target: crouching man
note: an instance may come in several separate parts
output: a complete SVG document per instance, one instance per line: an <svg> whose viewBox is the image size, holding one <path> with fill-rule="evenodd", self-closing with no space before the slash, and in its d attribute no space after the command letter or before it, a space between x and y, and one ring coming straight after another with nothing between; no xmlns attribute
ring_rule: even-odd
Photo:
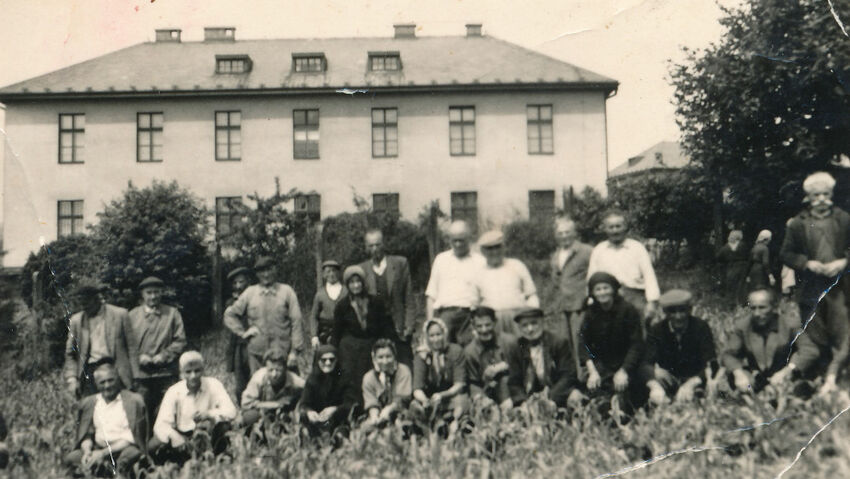
<svg viewBox="0 0 850 479"><path fill-rule="evenodd" d="M497 404L505 409L511 408L510 393L508 387L508 364L506 360L506 352L516 341L516 337L506 331L500 334L495 330L496 320L496 314L493 309L486 307L478 307L473 314L473 328L475 332L475 338L464 348L466 375L470 395L474 403L479 404L483 409Z"/></svg>
<svg viewBox="0 0 850 479"><path fill-rule="evenodd" d="M75 449L65 457L65 462L75 475L85 475L87 471L97 475L106 474L110 476L118 474L131 475L134 466L146 453L148 424L145 406L141 396L128 390L121 390L121 384L114 363L107 358L94 368L93 376L99 393L82 399L76 413L76 424Z"/></svg>
<svg viewBox="0 0 850 479"><path fill-rule="evenodd" d="M191 457L193 449L190 442L201 449L205 437L208 439L214 453L218 454L226 449L228 443L225 433L230 429L232 420L236 417L237 411L222 383L216 378L203 376L204 362L202 355L196 351L187 351L179 357L180 380L166 391L153 429L154 436L149 443L150 452L156 462L172 461L181 463Z"/></svg>
<svg viewBox="0 0 850 479"><path fill-rule="evenodd" d="M288 354L281 348L274 346L263 355L264 366L255 372L242 395L242 421L245 426L253 426L262 416L272 421L280 414L288 414L294 410L302 394L305 382L302 378L287 369Z"/></svg>

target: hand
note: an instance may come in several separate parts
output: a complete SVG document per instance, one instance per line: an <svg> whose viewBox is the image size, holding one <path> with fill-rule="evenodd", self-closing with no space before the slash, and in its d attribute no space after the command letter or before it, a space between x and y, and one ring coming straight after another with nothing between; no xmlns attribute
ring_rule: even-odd
<svg viewBox="0 0 850 479"><path fill-rule="evenodd" d="M792 366L793 363L784 367L772 375L769 379L769 383L774 386L778 386L778 385L783 383L787 380L789 375L793 372L794 366Z"/></svg>
<svg viewBox="0 0 850 479"><path fill-rule="evenodd" d="M819 390L818 393L819 396L824 397L832 394L837 389L836 384L836 376L833 374L828 374L825 379L824 383Z"/></svg>
<svg viewBox="0 0 850 479"><path fill-rule="evenodd" d="M442 394L438 392L439 393L435 393L431 396L430 401L435 408L436 406L440 405L440 404L444 398Z"/></svg>
<svg viewBox="0 0 850 479"><path fill-rule="evenodd" d="M823 274L830 277L836 276L841 273L846 269L847 265L847 258L842 258L833 261L824 265Z"/></svg>
<svg viewBox="0 0 850 479"><path fill-rule="evenodd" d="M776 280L773 274L770 274L769 277L769 282L770 286L774 286L776 284Z"/></svg>
<svg viewBox="0 0 850 479"><path fill-rule="evenodd" d="M601 385L601 378L599 374L595 371L591 371L588 376L586 385L590 391L594 391L598 389Z"/></svg>
<svg viewBox="0 0 850 479"><path fill-rule="evenodd" d="M810 271L820 275L825 275L825 270L826 268L824 264L819 261L810 260L806 262L805 268Z"/></svg>
<svg viewBox="0 0 850 479"><path fill-rule="evenodd" d="M88 468L100 461L102 458L102 450L97 450L93 451L90 451L84 454L82 458L82 463L83 467Z"/></svg>
<svg viewBox="0 0 850 479"><path fill-rule="evenodd" d="M320 344L320 342L319 338L314 336L314 337L311 338L311 345L313 349L317 348Z"/></svg>
<svg viewBox="0 0 850 479"><path fill-rule="evenodd" d="M409 343L411 340L414 332L413 329L408 329L406 328L401 335L401 341Z"/></svg>
<svg viewBox="0 0 850 479"><path fill-rule="evenodd" d="M291 351L288 356L287 362L287 366L288 368L297 367L298 363L298 356L296 352L295 351Z"/></svg>
<svg viewBox="0 0 850 479"><path fill-rule="evenodd" d="M661 385L657 382L650 381L649 387L650 391L649 395L649 399L653 404L658 405L662 405L667 403L668 399L665 391Z"/></svg>
<svg viewBox="0 0 850 479"><path fill-rule="evenodd" d="M745 392L750 390L750 386L751 382L749 375L741 369L736 369L738 370L733 371L734 382L736 389Z"/></svg>
<svg viewBox="0 0 850 479"><path fill-rule="evenodd" d="M170 436L169 441L170 443L173 448L179 448L186 444L186 441L184 437L178 433L174 433Z"/></svg>
<svg viewBox="0 0 850 479"><path fill-rule="evenodd" d="M661 367L656 364L654 370L654 376L656 381L663 387L671 387L675 382L675 380L669 371Z"/></svg>
<svg viewBox="0 0 850 479"><path fill-rule="evenodd" d="M139 356L139 365L142 366L147 366L152 364L152 357L144 353Z"/></svg>
<svg viewBox="0 0 850 479"><path fill-rule="evenodd" d="M378 417L378 421L381 423L389 421L392 413L392 409L389 407L384 407L386 408L382 409Z"/></svg>
<svg viewBox="0 0 850 479"><path fill-rule="evenodd" d="M677 392L675 399L678 402L689 402L693 400L694 396L694 388L695 386L690 383L686 383L681 386Z"/></svg>
<svg viewBox="0 0 850 479"><path fill-rule="evenodd" d="M332 406L326 408L322 411L319 413L319 417L320 421L324 422L330 420L334 413L336 412L337 408L336 406Z"/></svg>
<svg viewBox="0 0 850 479"><path fill-rule="evenodd" d="M629 382L629 378L627 372L621 368L615 374L613 378L614 387L616 392L621 392L625 391L628 386Z"/></svg>
<svg viewBox="0 0 850 479"><path fill-rule="evenodd" d="M513 401L510 397L501 402L499 406L500 410L502 413L506 413L510 410L513 409L514 405Z"/></svg>
<svg viewBox="0 0 850 479"><path fill-rule="evenodd" d="M242 333L241 337L244 339L249 339L254 336L261 334L261 333L258 328L254 327L256 326L251 326L250 328L243 333Z"/></svg>
<svg viewBox="0 0 850 479"><path fill-rule="evenodd" d="M193 416L193 420L197 423L202 422L208 420L212 421L213 419L209 414L202 412L196 412Z"/></svg>
<svg viewBox="0 0 850 479"><path fill-rule="evenodd" d="M154 355L151 359L152 364L155 365L163 365L167 362L165 356L161 353Z"/></svg>
<svg viewBox="0 0 850 479"><path fill-rule="evenodd" d="M310 410L306 413L308 419L311 423L315 423L320 422L322 421L319 414L316 411Z"/></svg>
<svg viewBox="0 0 850 479"><path fill-rule="evenodd" d="M577 389L573 389L568 396L567 401L567 406L574 408L580 407L583 400L587 398L582 392Z"/></svg>
<svg viewBox="0 0 850 479"><path fill-rule="evenodd" d="M650 319L654 318L657 314L657 301L648 301L644 309L643 314L645 319Z"/></svg>
<svg viewBox="0 0 850 479"><path fill-rule="evenodd" d="M72 395L76 396L77 393L79 389L79 380L75 378L68 378L66 382L67 386L67 391Z"/></svg>
<svg viewBox="0 0 850 479"><path fill-rule="evenodd" d="M93 443L90 439L85 439L81 444L80 448L83 455L82 462L83 460L84 464L87 459L91 455Z"/></svg>

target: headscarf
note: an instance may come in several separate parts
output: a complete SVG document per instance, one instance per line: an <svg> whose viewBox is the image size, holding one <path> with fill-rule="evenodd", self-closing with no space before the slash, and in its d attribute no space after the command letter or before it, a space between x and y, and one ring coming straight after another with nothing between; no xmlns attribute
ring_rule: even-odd
<svg viewBox="0 0 850 479"><path fill-rule="evenodd" d="M616 295L620 287L619 281L612 275L606 272L600 271L593 274L588 280L588 291L590 296L592 296L592 292L594 287L598 284L603 283L609 284L613 288L615 295Z"/></svg>
<svg viewBox="0 0 850 479"><path fill-rule="evenodd" d="M771 231L767 230L761 230L758 235L757 238L756 242L758 243L763 242L768 242L772 239L772 235Z"/></svg>
<svg viewBox="0 0 850 479"><path fill-rule="evenodd" d="M310 403L307 407L315 407L321 409L333 405L338 406L344 403L345 387L346 383L341 374L338 354L336 348L332 345L328 344L318 345L315 351L313 368L305 383L305 391L309 390ZM328 373L324 373L319 367L319 360L323 355L328 353L333 353L337 356L337 360L333 370Z"/></svg>
<svg viewBox="0 0 850 479"><path fill-rule="evenodd" d="M319 361L322 356L329 353L333 353L337 358L334 370L326 374L332 375L339 370L339 363L337 349L333 345L329 344L320 344L316 349L314 355L314 362L313 373L317 373L320 375L325 375L326 373L322 372L319 366Z"/></svg>
<svg viewBox="0 0 850 479"><path fill-rule="evenodd" d="M438 318L433 318L425 322L423 329L423 338L422 345L418 351L427 364L431 366L428 372L429 377L427 382L431 384L440 384L446 372L446 353L449 345L448 336L448 328L442 319ZM434 324L443 330L444 337L443 344L436 347L432 346L428 339L428 331Z"/></svg>

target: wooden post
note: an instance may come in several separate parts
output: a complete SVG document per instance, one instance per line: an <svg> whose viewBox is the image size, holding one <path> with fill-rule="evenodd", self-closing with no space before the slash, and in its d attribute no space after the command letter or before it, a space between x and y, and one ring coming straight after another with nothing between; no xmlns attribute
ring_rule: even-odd
<svg viewBox="0 0 850 479"><path fill-rule="evenodd" d="M222 261L220 245L216 241L213 254L211 279L212 299L211 324L217 327L222 325L223 309L224 302L223 295Z"/></svg>
<svg viewBox="0 0 850 479"><path fill-rule="evenodd" d="M321 287L322 283L322 264L324 260L323 247L323 223L317 223L314 230L315 234L315 262L317 282L316 281L317 289Z"/></svg>

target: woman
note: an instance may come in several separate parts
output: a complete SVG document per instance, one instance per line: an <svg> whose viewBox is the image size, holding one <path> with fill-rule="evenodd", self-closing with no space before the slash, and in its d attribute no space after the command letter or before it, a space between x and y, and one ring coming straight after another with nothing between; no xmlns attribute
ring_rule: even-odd
<svg viewBox="0 0 850 479"><path fill-rule="evenodd" d="M330 340L333 330L335 308L339 301L347 295L347 289L340 281L340 266L338 262L331 260L322 263L322 275L324 283L317 291L314 298L309 319L312 346L315 348L321 344L328 344Z"/></svg>
<svg viewBox="0 0 850 479"><path fill-rule="evenodd" d="M312 371L305 384L301 399L302 424L306 424L309 432L315 436L324 431L333 432L336 428L345 424L350 412L359 401L353 382L346 376L342 375L337 357L337 351L334 346L325 344L317 347L315 354L316 360Z"/></svg>
<svg viewBox="0 0 850 479"><path fill-rule="evenodd" d="M591 395L600 396L609 396L616 394L626 401L622 406L627 410L642 403L640 383L636 376L643 350L643 346L640 313L618 294L620 284L614 276L604 272L596 272L587 280L590 298L580 332L580 353L587 370L586 386Z"/></svg>
<svg viewBox="0 0 850 479"><path fill-rule="evenodd" d="M371 358L374 366L363 376L362 386L363 407L368 416L364 426L368 428L384 425L395 420L399 412L405 409L411 400L412 388L412 376L408 367L402 363L398 363L395 343L387 338L377 339L372 347Z"/></svg>
<svg viewBox="0 0 850 479"><path fill-rule="evenodd" d="M465 362L462 347L448 342L448 329L441 319L435 318L425 322L423 330L426 336L414 359L414 388L411 408L415 414L422 416L427 412L438 417L443 414L451 417L450 431L456 430L458 420L466 410L468 405L468 398L464 391L466 380Z"/></svg>
<svg viewBox="0 0 850 479"><path fill-rule="evenodd" d="M381 338L387 338L394 342L398 341L394 325L382 302L373 296L367 294L364 281L365 273L360 266L348 266L343 273L344 284L348 289L348 295L340 300L335 309L334 316L334 324L331 342L337 349L339 362L342 370L342 374L349 378L362 378L372 367L371 352L374 342Z"/></svg>
<svg viewBox="0 0 850 479"><path fill-rule="evenodd" d="M740 230L734 230L729 233L727 244L722 247L717 256L717 264L722 268L721 275L722 289L727 298L732 299L739 303L742 299L749 261L749 252L742 246L743 234Z"/></svg>
<svg viewBox="0 0 850 479"><path fill-rule="evenodd" d="M770 265L770 255L768 245L772 238L772 233L768 230L763 230L758 234L756 242L750 253L750 265L747 277L747 292L763 289L769 289L775 284L775 280L771 272Z"/></svg>

